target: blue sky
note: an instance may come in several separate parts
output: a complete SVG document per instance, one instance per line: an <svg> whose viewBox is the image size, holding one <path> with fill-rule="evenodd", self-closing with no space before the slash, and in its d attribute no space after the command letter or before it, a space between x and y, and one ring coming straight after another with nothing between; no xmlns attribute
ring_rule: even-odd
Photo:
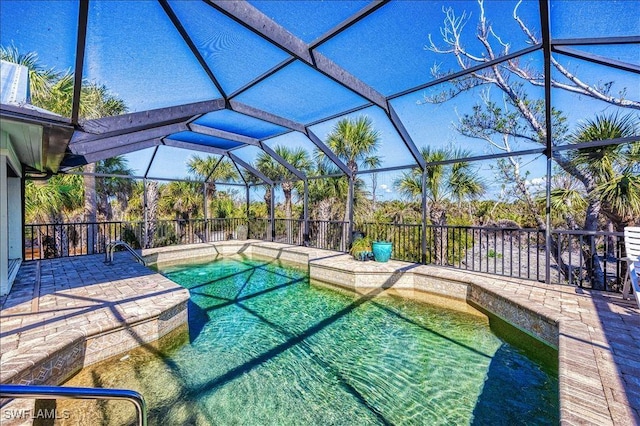
<svg viewBox="0 0 640 426"><path fill-rule="evenodd" d="M132 112L216 98L220 95L156 1L117 1L93 0L90 4L84 75L86 80L106 85L113 94L123 99ZM351 28L319 47L320 52L386 96L431 80L430 69L436 63L443 69L457 69L450 57L436 54L425 49L430 35L439 43L444 7L452 6L458 14L465 12L470 16L462 41L477 53L480 46L473 34L480 9L474 0L449 1L393 1ZM203 3L169 0L172 6L227 93L232 92L289 56L284 53ZM3 46L14 45L22 52L37 51L42 64L60 70L71 69L74 63L78 7L76 1L28 1L2 0L0 42ZM311 122L324 116L368 102L299 62L295 62L259 85L241 94L237 100L301 122ZM454 124L479 98L481 90L475 90L443 105L418 105L424 94L448 88L445 84L427 91L417 91L392 102L416 144L437 147L462 146L476 156L491 152L486 143L462 137L454 130ZM567 1L551 1L552 33L558 38L631 35L640 34L640 2L628 0L606 1ZM310 42L367 4L363 1L320 2L251 1L253 5L306 42ZM380 152L384 168L412 163L412 158L384 113L376 106L364 111L373 121L382 141ZM615 80L614 94L626 87L628 94L640 93L640 80L638 76L569 58L561 58L564 65L592 84ZM485 0L485 10L499 37L511 44L511 52L529 46L511 15L515 1ZM614 109L606 104L556 90L552 100L555 106L565 112L571 125L600 111ZM185 177L188 154L162 147L151 170L156 177ZM634 63L640 63L640 48L628 45L606 48L586 46L583 50ZM519 8L520 17L539 35L538 1L524 1ZM267 142L270 146L284 144L312 149L310 142L300 135L294 133ZM132 167L143 173L150 157L150 150L128 156ZM337 119L313 127L313 131L323 140ZM541 68L541 52L523 58L535 69ZM544 173L544 161L531 161L527 167L533 174ZM252 161L256 153L243 149L236 152L243 160ZM480 174L491 179L489 164L483 164ZM541 97L541 89L529 88L532 97ZM490 98L500 102L500 94L492 89ZM535 147L520 141L519 150ZM230 125L222 120L219 127Z"/></svg>

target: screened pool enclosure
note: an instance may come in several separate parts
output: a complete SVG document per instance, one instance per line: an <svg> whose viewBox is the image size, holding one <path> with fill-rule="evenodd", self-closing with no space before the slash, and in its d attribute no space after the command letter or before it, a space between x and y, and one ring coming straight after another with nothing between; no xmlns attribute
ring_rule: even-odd
<svg viewBox="0 0 640 426"><path fill-rule="evenodd" d="M0 19L3 73L1 114L4 216L14 198L22 203L22 222L3 239L3 258L27 260L104 252L107 242L123 238L139 248L237 238L252 238L347 251L355 235L392 240L396 259L617 291L623 276L622 229L639 222L640 213L640 20L640 2L634 1L453 1L170 1L3 1ZM60 174L83 179L85 204L73 214L31 214L37 201L28 181L41 181ZM20 77L6 77L11 61L29 76L29 92L23 99L7 95L17 90ZM160 196L170 200L163 218ZM124 179L131 182L129 192L121 190ZM167 182L183 182L170 190Z"/></svg>

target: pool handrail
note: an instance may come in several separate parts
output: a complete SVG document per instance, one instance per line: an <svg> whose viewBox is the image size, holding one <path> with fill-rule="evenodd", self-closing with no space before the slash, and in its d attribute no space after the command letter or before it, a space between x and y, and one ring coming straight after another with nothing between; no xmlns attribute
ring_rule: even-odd
<svg viewBox="0 0 640 426"><path fill-rule="evenodd" d="M113 261L113 257L115 248L119 246L123 247L134 256L135 259L143 265L146 266L146 262L129 244L125 242L120 240L116 240L111 242L107 244L107 247L105 253L105 263L110 265Z"/></svg>
<svg viewBox="0 0 640 426"><path fill-rule="evenodd" d="M138 426L147 426L147 406L143 396L139 393L135 391L126 389L114 389L56 386L40 386L26 385L0 384L0 398L53 399L92 399L125 400L131 402L136 408Z"/></svg>

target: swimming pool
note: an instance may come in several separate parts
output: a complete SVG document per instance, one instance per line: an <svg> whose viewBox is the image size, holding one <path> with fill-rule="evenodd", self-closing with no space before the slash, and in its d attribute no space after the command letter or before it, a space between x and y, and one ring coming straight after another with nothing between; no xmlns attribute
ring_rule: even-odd
<svg viewBox="0 0 640 426"><path fill-rule="evenodd" d="M165 350L142 348L85 370L66 384L134 388L144 394L150 406L150 424L530 424L558 424L557 370L552 363L533 362L525 349L508 344L491 331L487 317L470 311L462 312L390 296L364 296L340 292L310 284L305 270L273 260L252 259L238 256L207 263L163 268L162 273L191 291L189 311L189 342L179 341ZM82 402L84 408L68 408L81 411L85 417L107 418L113 425L127 422L132 411L121 403Z"/></svg>

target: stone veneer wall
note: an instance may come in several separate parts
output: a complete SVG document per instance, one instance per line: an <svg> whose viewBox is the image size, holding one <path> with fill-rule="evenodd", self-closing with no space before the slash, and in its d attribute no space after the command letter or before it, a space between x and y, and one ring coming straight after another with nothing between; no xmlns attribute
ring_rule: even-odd
<svg viewBox="0 0 640 426"><path fill-rule="evenodd" d="M83 368L116 355L124 353L133 348L156 341L170 332L187 323L187 302L185 301L152 318L107 329L100 333L86 336L82 333L77 331L71 331L60 333L56 338L56 350L51 351L38 345L20 350L22 354L13 358L16 363L21 363L23 358L29 357L33 359L32 353L37 352L47 355L33 362L31 368L20 371L10 369L10 365L4 364L8 369L3 371L2 383L32 385L61 384Z"/></svg>

